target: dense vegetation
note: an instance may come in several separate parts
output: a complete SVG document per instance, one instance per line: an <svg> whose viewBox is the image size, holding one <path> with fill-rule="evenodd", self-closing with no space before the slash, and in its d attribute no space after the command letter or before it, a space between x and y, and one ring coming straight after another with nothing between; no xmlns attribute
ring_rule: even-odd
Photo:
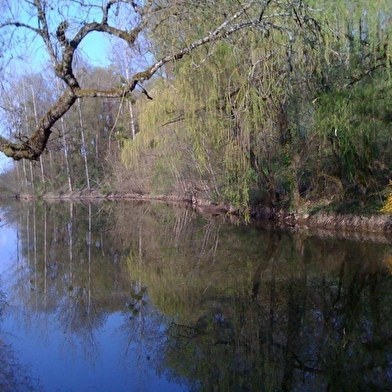
<svg viewBox="0 0 392 392"><path fill-rule="evenodd" d="M256 2L244 12L250 20L257 16L260 23L192 50L189 56L169 63L136 94L124 96L120 101L107 98L92 100L84 99L57 122L45 153L39 162L17 162L10 172L2 174L2 185L16 193L70 192L80 188L97 189L103 192L125 192L159 194L178 194L232 204L239 208L260 204L281 205L293 209L309 209L328 206L342 211L359 210L378 210L382 207L392 175L391 154L391 50L388 40L391 33L391 1L311 1ZM239 2L227 0L194 3L172 0L160 2L170 6L170 10L151 31L147 31L143 41L155 59L202 38L237 10ZM56 96L50 74L31 74L15 79L11 89L2 93L2 106L7 108L2 117L10 128L20 127L26 135ZM78 70L89 89L101 87L107 80L121 85L127 77L127 64L117 53L109 67L99 68L78 63Z"/></svg>

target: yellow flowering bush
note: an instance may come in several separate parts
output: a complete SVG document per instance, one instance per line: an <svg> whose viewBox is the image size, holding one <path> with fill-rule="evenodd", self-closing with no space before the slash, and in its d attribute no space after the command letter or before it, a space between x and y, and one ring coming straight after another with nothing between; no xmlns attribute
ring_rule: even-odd
<svg viewBox="0 0 392 392"><path fill-rule="evenodd" d="M381 212L389 213L392 214L392 190L388 197L385 204L381 210ZM392 188L392 180L390 180L390 185Z"/></svg>

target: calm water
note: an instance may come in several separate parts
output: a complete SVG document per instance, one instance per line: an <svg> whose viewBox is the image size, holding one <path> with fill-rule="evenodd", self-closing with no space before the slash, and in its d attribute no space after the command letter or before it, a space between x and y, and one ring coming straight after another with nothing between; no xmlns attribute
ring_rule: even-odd
<svg viewBox="0 0 392 392"><path fill-rule="evenodd" d="M220 218L209 219L198 216L185 209L177 209L160 204L106 204L92 205L38 202L0 205L0 391L57 391L66 392L103 391L391 391L392 387L392 248L389 238L337 238L328 233L294 232L228 224Z"/></svg>

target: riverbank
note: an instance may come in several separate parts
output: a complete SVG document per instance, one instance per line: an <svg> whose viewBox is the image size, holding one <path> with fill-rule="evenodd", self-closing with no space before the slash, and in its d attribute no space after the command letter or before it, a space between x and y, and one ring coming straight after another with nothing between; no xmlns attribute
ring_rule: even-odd
<svg viewBox="0 0 392 392"><path fill-rule="evenodd" d="M285 226L295 228L302 228L329 230L334 231L380 233L388 233L392 232L392 215L378 213L378 214L365 215L339 212L311 211L313 210L292 212L281 208L262 206L253 207L249 212L249 216L257 221L267 221L281 226ZM171 203L180 203L188 205L197 212L206 216L227 216L231 218L231 221L237 222L240 212L232 206L227 204L216 204L203 199L196 200L191 198L177 195L151 195L136 193L115 193L103 194L98 191L92 190L84 190L71 193L56 193L52 192L38 197L26 194L17 195L16 198L23 200L31 200L35 199L50 200L75 200L97 201L101 200L114 201L125 201L129 200L142 201L159 201Z"/></svg>

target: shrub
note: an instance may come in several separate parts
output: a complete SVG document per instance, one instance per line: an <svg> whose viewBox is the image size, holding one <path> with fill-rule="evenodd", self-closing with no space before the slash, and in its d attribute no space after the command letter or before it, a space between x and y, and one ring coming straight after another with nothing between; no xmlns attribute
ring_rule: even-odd
<svg viewBox="0 0 392 392"><path fill-rule="evenodd" d="M381 212L392 214L392 189L387 199L385 204L381 210ZM392 188L392 182L390 179L390 185Z"/></svg>

